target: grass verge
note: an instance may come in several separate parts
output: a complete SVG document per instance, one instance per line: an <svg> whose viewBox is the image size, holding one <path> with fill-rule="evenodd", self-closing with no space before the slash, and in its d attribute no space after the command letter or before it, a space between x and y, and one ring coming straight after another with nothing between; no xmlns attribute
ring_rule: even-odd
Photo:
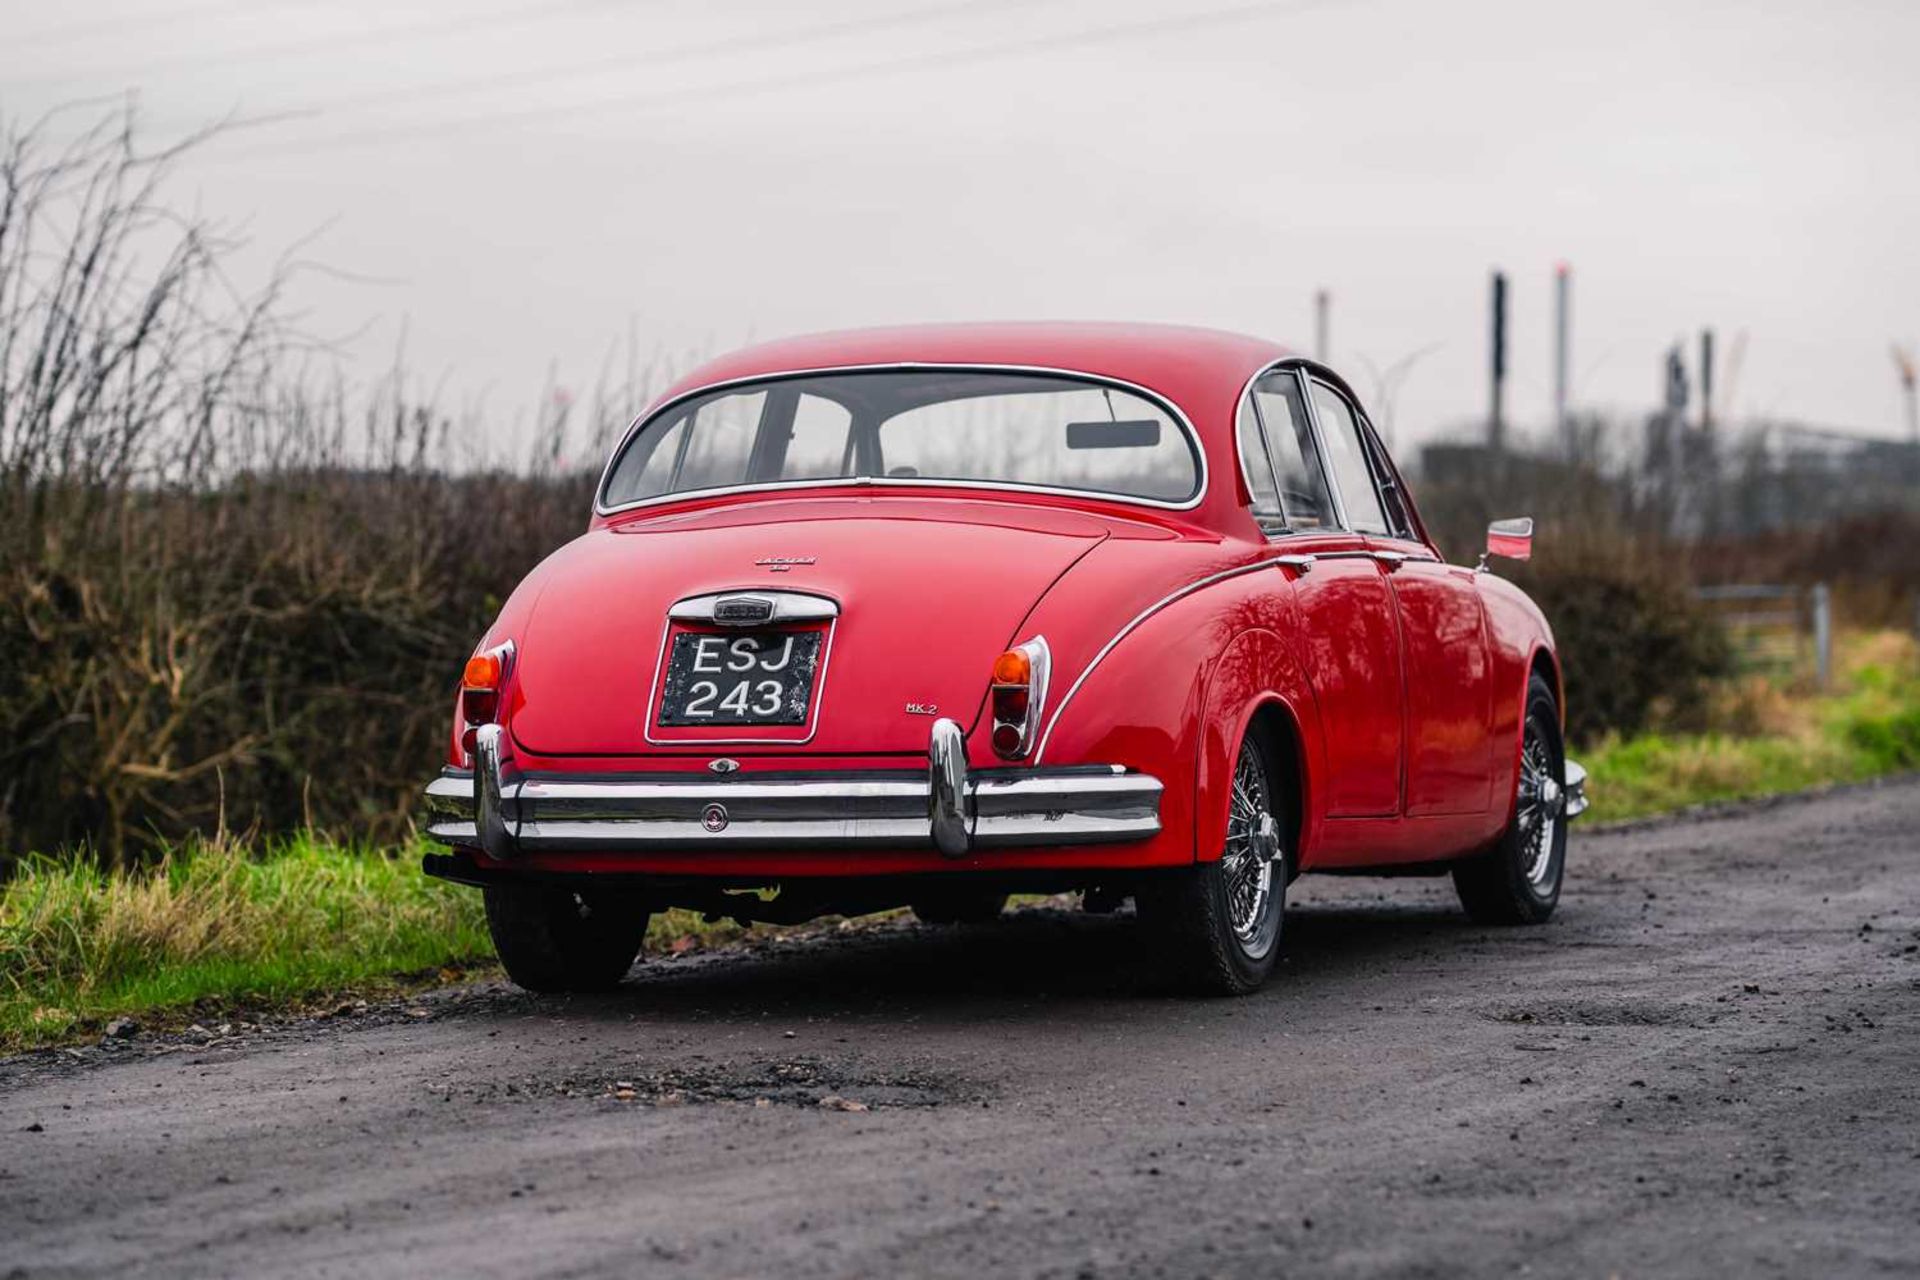
<svg viewBox="0 0 1920 1280"><path fill-rule="evenodd" d="M158 1027L220 1017L235 1009L289 1012L329 1005L345 995L396 994L494 970L478 891L428 879L419 872L417 850L381 850L301 836L251 847L230 839L182 844L150 871L105 872L78 858L31 858L0 889L0 1054L96 1035L113 1016L132 1015ZM1852 636L1843 648L1838 692L1821 695L1777 681L1749 680L1718 691L1703 731L1606 740L1578 754L1593 775L1594 819L1618 819L1920 768L1920 651L1906 636ZM652 919L646 946L651 954L675 954L780 929L704 923L695 913L674 910Z"/></svg>
<svg viewBox="0 0 1920 1280"><path fill-rule="evenodd" d="M493 960L477 895L422 877L415 857L294 837L249 850L232 840L189 842L149 871L115 874L75 858L30 858L0 890L0 1052L71 1040L119 1014L189 1018L199 1004L283 1006L352 990L361 993L429 985Z"/></svg>
<svg viewBox="0 0 1920 1280"><path fill-rule="evenodd" d="M1920 767L1920 655L1912 639L1892 632L1849 637L1840 649L1835 693L1819 694L1787 682L1754 678L1726 686L1716 695L1705 730L1691 733L1651 733L1627 739L1610 738L1574 755L1590 770L1593 821L1647 816L1700 804L1789 792L1832 783L1858 781Z"/></svg>
<svg viewBox="0 0 1920 1280"><path fill-rule="evenodd" d="M419 851L358 847L304 835L249 847L231 838L178 845L159 864L145 871L108 872L75 857L28 859L0 889L0 1055L95 1036L116 1016L134 1016L151 1027L185 1027L195 1020L224 1020L236 1010L285 1013L331 1007L345 997L394 995L497 972L479 891L427 878L419 870ZM674 954L782 931L774 926L707 923L698 913L676 910L653 916L644 947L650 954Z"/></svg>

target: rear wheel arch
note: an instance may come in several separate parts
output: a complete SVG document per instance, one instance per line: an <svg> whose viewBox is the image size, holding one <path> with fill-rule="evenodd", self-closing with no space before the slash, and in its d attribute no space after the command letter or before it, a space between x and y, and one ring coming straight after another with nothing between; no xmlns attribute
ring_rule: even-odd
<svg viewBox="0 0 1920 1280"><path fill-rule="evenodd" d="M1276 735L1262 705L1246 717L1221 718L1218 731L1235 726L1232 771L1218 798L1233 806L1221 855L1139 881L1133 890L1140 921L1158 941L1168 967L1186 984L1209 994L1234 995L1255 991L1267 978L1276 964L1284 925L1287 879L1275 875L1274 861L1291 862L1270 813L1280 805L1272 761Z"/></svg>
<svg viewBox="0 0 1920 1280"><path fill-rule="evenodd" d="M1255 736L1268 766L1268 774L1280 812L1277 816L1287 851L1290 877L1299 874L1306 813L1307 777L1300 727L1292 710L1279 696L1269 696L1254 706L1241 733Z"/></svg>
<svg viewBox="0 0 1920 1280"><path fill-rule="evenodd" d="M1260 627L1241 631L1218 652L1202 701L1194 785L1195 860L1211 861L1223 845L1232 766L1243 740L1253 734L1274 782L1291 871L1298 872L1301 852L1311 841L1308 800L1312 776L1303 709L1310 709L1310 691L1306 690L1287 648L1276 633Z"/></svg>

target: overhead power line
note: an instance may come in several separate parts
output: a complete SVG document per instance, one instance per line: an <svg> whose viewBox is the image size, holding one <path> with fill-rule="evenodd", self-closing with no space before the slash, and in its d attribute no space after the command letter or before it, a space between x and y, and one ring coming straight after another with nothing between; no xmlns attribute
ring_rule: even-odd
<svg viewBox="0 0 1920 1280"><path fill-rule="evenodd" d="M407 126L374 128L268 143L228 153L233 158L271 154L277 156L455 134L471 129L510 127L544 119L559 119L605 109L680 105L922 70L936 71L989 60L1156 35L1169 35L1198 29L1350 5L1364 0L1264 0L1254 3L1091 29L994 43L953 50L940 50L841 66L818 68L697 87L605 96L583 102L493 112Z"/></svg>
<svg viewBox="0 0 1920 1280"><path fill-rule="evenodd" d="M145 6L135 11L24 31L8 31L7 44L14 49L50 44L57 44L161 24L172 23L203 14L248 7L243 0L202 0L202 2L162 8Z"/></svg>
<svg viewBox="0 0 1920 1280"><path fill-rule="evenodd" d="M331 110L414 103L474 92L491 92L571 80L605 71L652 67L828 41L842 36L915 26L959 16L1006 9L1030 10L1064 0L962 0L914 10L837 21L775 32L722 38L657 49L645 49L574 63L408 86L332 100L308 102L292 109L304 115Z"/></svg>
<svg viewBox="0 0 1920 1280"><path fill-rule="evenodd" d="M77 68L55 76L38 78L34 83L52 83L87 78L116 78L137 83L159 71L187 66L290 57L299 58L330 50L430 35L443 37L507 26L522 25L554 16L556 10L601 8L634 4L634 0L523 0L474 14L463 8L457 17L444 16L385 26L368 26L331 35L279 41L229 49L199 49L144 62L97 69ZM215 6L198 6L180 12L189 15Z"/></svg>

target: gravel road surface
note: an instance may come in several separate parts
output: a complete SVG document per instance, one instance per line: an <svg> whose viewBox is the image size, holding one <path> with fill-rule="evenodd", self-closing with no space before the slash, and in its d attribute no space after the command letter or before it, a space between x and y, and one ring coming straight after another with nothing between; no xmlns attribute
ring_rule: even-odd
<svg viewBox="0 0 1920 1280"><path fill-rule="evenodd" d="M813 1276L820 1275L1920 1275L1920 780L1635 828L1575 833L1561 914L1541 929L1479 929L1461 917L1445 881L1309 878L1296 884L1281 972L1264 994L1241 1000L1186 1000L1170 991L1127 919L1035 910L974 930L885 925L699 958L647 961L614 996L540 1001L496 984L198 1043L142 1035L115 1047L0 1061L0 1277L124 1274Z"/></svg>

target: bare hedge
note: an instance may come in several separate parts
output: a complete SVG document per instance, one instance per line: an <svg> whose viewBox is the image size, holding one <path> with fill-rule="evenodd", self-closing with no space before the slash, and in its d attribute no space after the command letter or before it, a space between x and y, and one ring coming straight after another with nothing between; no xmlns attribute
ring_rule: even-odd
<svg viewBox="0 0 1920 1280"><path fill-rule="evenodd" d="M143 152L129 114L112 113L60 141L63 119L0 131L0 654L0 854L89 844L106 862L132 861L161 840L218 827L282 830L308 825L380 838L402 834L441 751L458 664L508 591L540 557L584 527L591 479L557 466L573 431L600 442L645 392L632 384L602 394L571 428L564 413L535 423L538 453L509 468L479 469L460 454L461 425L405 397L400 381L357 398L325 380L326 352L289 324L281 299L301 268L290 259L257 291L236 290L225 267L237 240L209 221L177 215L162 193L181 148ZM1659 710L1682 710L1721 660L1687 594L1677 560L1622 532L1611 496L1584 483L1549 491L1502 474L1420 490L1445 544L1465 555L1486 517L1543 500L1542 558L1521 575L1560 632L1576 738L1637 726Z"/></svg>

